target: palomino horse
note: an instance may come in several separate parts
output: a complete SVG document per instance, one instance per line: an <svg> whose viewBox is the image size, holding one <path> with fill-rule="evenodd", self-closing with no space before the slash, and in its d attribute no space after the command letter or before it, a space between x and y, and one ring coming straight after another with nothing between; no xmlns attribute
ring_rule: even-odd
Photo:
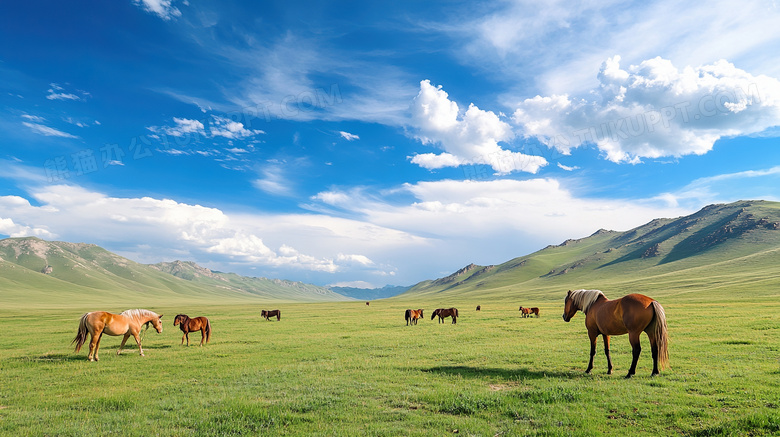
<svg viewBox="0 0 780 437"><path fill-rule="evenodd" d="M410 324L416 325L419 319L424 317L423 313L423 309L411 310L413 309L407 309L405 312L405 318L408 327Z"/></svg>
<svg viewBox="0 0 780 437"><path fill-rule="evenodd" d="M211 326L207 317L201 317L191 318L184 314L179 314L175 317L173 325L175 326L180 325L180 329L184 333L181 344L184 344L185 338L189 347L189 342L188 333L193 332L200 331L202 335L200 346L204 345L204 339L207 344L210 340L211 334Z"/></svg>
<svg viewBox="0 0 780 437"><path fill-rule="evenodd" d="M268 321L270 321L270 317L276 317L279 322L280 318L280 310L276 309L277 310L262 310L261 312L261 316L265 318Z"/></svg>
<svg viewBox="0 0 780 437"><path fill-rule="evenodd" d="M140 355L144 356L139 335L142 326L152 324L158 333L162 332L161 315L145 309L134 309L125 311L120 314L98 311L86 313L81 317L77 334L72 343L76 343L75 352L79 352L86 340L88 332L91 337L88 357L89 361L99 361L98 353L100 341L104 333L113 336L123 335L124 337L117 352L118 356L131 334L136 341L139 348Z"/></svg>
<svg viewBox="0 0 780 437"><path fill-rule="evenodd" d="M602 334L608 365L608 374L612 373L613 368L609 348L610 335L620 335L628 333L633 355L632 364L625 378L629 378L635 374L637 362L641 352L640 335L644 330L650 340L653 362L652 376L659 374L659 370L668 367L668 332L665 311L658 302L646 296L638 294L630 294L620 299L608 300L600 290L570 290L565 300L563 320L567 322L580 310L586 315L585 322L591 344L590 359L586 373L591 373L596 347L597 337Z"/></svg>
<svg viewBox="0 0 780 437"><path fill-rule="evenodd" d="M433 320L437 315L439 318L439 323L444 323L444 318L448 317L452 317L452 324L456 324L457 319L458 315L458 310L455 308L451 308L445 309L439 308L434 311L432 315L431 320Z"/></svg>

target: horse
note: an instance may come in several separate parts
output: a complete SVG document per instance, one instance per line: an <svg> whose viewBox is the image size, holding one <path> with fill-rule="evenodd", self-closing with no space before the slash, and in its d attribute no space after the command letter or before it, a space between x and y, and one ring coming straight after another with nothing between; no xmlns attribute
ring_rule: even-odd
<svg viewBox="0 0 780 437"><path fill-rule="evenodd" d="M413 309L407 309L405 312L405 319L408 327L410 323L416 325L419 319L424 317L423 313L423 309L411 310Z"/></svg>
<svg viewBox="0 0 780 437"><path fill-rule="evenodd" d="M539 315L539 308L537 307L532 307L530 308L529 309L530 312L529 317L530 315L531 314L535 314L538 319Z"/></svg>
<svg viewBox="0 0 780 437"><path fill-rule="evenodd" d="M99 361L98 353L100 341L104 333L113 336L124 336L116 355L120 354L128 338L132 335L136 341L139 349L140 355L144 356L139 335L142 326L152 324L158 333L162 333L161 315L145 309L132 309L119 314L101 311L97 311L86 313L81 317L76 337L72 340L71 344L76 343L75 352L79 352L86 340L88 332L91 336L88 357L88 361Z"/></svg>
<svg viewBox="0 0 780 437"><path fill-rule="evenodd" d="M185 338L189 347L189 342L188 333L193 332L200 331L202 335L200 346L204 345L204 339L207 344L210 340L211 334L211 328L210 321L205 317L201 317L191 318L184 314L179 314L175 317L173 325L175 326L179 325L182 332L184 333L181 344L184 344Z"/></svg>
<svg viewBox="0 0 780 437"><path fill-rule="evenodd" d="M268 321L270 321L270 317L276 317L279 322L280 318L280 310L276 309L277 310L262 310L261 312L261 316L265 318Z"/></svg>
<svg viewBox="0 0 780 437"><path fill-rule="evenodd" d="M482 306L478 305L477 304L476 311L481 311L481 307Z"/></svg>
<svg viewBox="0 0 780 437"><path fill-rule="evenodd" d="M525 308L521 306L520 305L519 309L522 318L524 318L528 317L531 313L531 309L529 308Z"/></svg>
<svg viewBox="0 0 780 437"><path fill-rule="evenodd" d="M366 306L370 306L370 302L367 301L366 304Z"/></svg>
<svg viewBox="0 0 780 437"><path fill-rule="evenodd" d="M656 300L640 294L631 294L615 300L608 300L600 290L569 290L565 300L563 320L568 323L579 309L585 314L585 322L591 344L590 359L586 373L591 373L596 347L597 337L602 334L608 365L608 374L612 373L613 368L609 347L610 335L620 335L628 333L633 355L632 364L625 378L630 378L635 374L637 362L641 352L640 335L644 330L650 340L653 362L652 376L659 375L659 369L668 368L668 331L664 309Z"/></svg>
<svg viewBox="0 0 780 437"><path fill-rule="evenodd" d="M458 315L458 310L455 308L451 308L445 309L439 308L434 311L432 315L431 320L433 320L437 315L439 318L439 323L444 323L444 318L448 317L452 317L452 324L456 324L457 319Z"/></svg>

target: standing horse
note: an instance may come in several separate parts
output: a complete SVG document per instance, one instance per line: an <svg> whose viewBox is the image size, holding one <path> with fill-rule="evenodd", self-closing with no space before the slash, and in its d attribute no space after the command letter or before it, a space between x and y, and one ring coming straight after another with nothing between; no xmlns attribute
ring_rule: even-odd
<svg viewBox="0 0 780 437"><path fill-rule="evenodd" d="M405 312L405 318L408 327L410 323L416 325L419 319L424 317L423 313L423 309L413 310L408 308Z"/></svg>
<svg viewBox="0 0 780 437"><path fill-rule="evenodd" d="M528 309L530 311L529 315L531 314L535 314L538 319L539 315L539 308L537 307L532 307Z"/></svg>
<svg viewBox="0 0 780 437"><path fill-rule="evenodd" d="M76 343L75 352L79 352L86 340L88 332L91 336L88 357L89 361L99 361L98 353L100 341L104 333L113 336L124 335L123 339L117 352L118 356L131 334L136 341L139 349L140 355L144 356L139 335L142 326L152 324L158 333L162 332L161 315L145 309L134 309L125 311L120 314L98 311L86 313L81 317L77 334L71 343Z"/></svg>
<svg viewBox="0 0 780 437"><path fill-rule="evenodd" d="M189 342L188 333L193 332L200 331L202 335L200 346L204 345L204 339L207 344L210 340L211 334L211 328L210 321L205 317L201 317L191 318L184 314L178 314L175 318L173 325L175 326L180 325L180 329L184 333L181 344L184 344L185 338L189 347Z"/></svg>
<svg viewBox="0 0 780 437"><path fill-rule="evenodd" d="M439 318L439 323L444 323L444 318L448 317L452 317L452 324L456 324L457 319L458 315L458 310L455 308L451 308L445 309L439 308L434 311L432 315L431 320L433 320L437 315Z"/></svg>
<svg viewBox="0 0 780 437"><path fill-rule="evenodd" d="M280 310L276 309L277 310L262 310L261 312L261 316L265 318L268 321L270 321L270 317L276 317L279 322L280 318Z"/></svg>
<svg viewBox="0 0 780 437"><path fill-rule="evenodd" d="M602 334L608 365L608 374L612 373L613 368L609 348L610 335L620 335L628 333L633 355L632 364L625 378L629 378L635 374L637 362L641 352L640 335L644 330L650 340L653 362L652 376L659 374L659 367L663 369L668 367L668 331L664 309L658 302L646 296L638 294L631 294L615 300L608 300L600 290L570 290L565 299L565 307L562 320L569 322L579 309L586 315L585 322L591 344L590 359L586 373L591 373L596 347L597 337Z"/></svg>
<svg viewBox="0 0 780 437"><path fill-rule="evenodd" d="M521 306L520 305L519 309L522 318L524 318L528 317L531 313L531 309L529 308L525 308Z"/></svg>

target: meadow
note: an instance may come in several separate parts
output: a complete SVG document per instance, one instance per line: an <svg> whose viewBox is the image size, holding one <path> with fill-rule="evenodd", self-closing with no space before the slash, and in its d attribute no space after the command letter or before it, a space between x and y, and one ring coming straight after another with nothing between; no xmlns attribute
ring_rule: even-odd
<svg viewBox="0 0 780 437"><path fill-rule="evenodd" d="M588 360L587 336L581 312L568 324L561 319L565 290L557 300L523 301L495 299L440 301L428 296L424 302L398 299L370 302L273 304L282 310L281 322L260 319L260 309L273 309L267 305L172 305L146 308L165 315L162 335L149 329L144 338L145 357L140 357L131 338L121 356L115 354L121 338L103 336L100 362L87 362L86 349L74 354L71 344L81 313L98 309L118 312L126 308L17 309L0 312L0 435L120 435L124 436L251 435L337 435L404 436L454 435L498 436L547 435L576 436L599 435L775 435L780 433L780 303L776 299L708 301L670 296L659 300L666 309L671 338L670 353L671 368L652 378L649 344L645 336L636 377L625 380L632 353L626 336L612 337L613 375L607 375L601 340L592 375L583 374ZM190 334L192 347L180 346L181 331L171 323L178 312L211 318L213 333L211 344L199 348L200 333ZM429 320L433 308L454 305L461 311L457 325ZM424 308L426 317L416 326L406 326L403 314L409 308ZM541 317L521 319L518 305L541 307Z"/></svg>

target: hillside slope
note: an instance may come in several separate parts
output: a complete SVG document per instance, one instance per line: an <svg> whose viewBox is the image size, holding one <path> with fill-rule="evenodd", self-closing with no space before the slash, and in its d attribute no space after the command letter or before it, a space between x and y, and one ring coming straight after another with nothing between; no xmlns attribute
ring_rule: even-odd
<svg viewBox="0 0 780 437"><path fill-rule="evenodd" d="M656 295L675 294L689 294L691 299L715 299L730 296L736 286L751 298L766 298L780 295L780 203L761 201L742 201L729 204L708 206L692 215L671 219L658 219L625 232L600 230L588 237L564 242L495 266L468 266L445 278L421 282L399 297L404 298L481 298L501 300L533 299L537 300L560 299L561 293L574 288L599 288L616 295L632 292L652 293Z"/></svg>
<svg viewBox="0 0 780 437"><path fill-rule="evenodd" d="M198 302L240 303L250 300L299 301L328 301L348 299L322 287L305 284L254 278L247 278L232 274L215 273L191 263L186 266L202 275L188 278L177 277L173 271L168 271L160 265L152 266L136 263L92 244L46 241L33 237L0 239L0 300L6 308L31 306L64 307L81 306L85 304L126 306L130 307Z"/></svg>

